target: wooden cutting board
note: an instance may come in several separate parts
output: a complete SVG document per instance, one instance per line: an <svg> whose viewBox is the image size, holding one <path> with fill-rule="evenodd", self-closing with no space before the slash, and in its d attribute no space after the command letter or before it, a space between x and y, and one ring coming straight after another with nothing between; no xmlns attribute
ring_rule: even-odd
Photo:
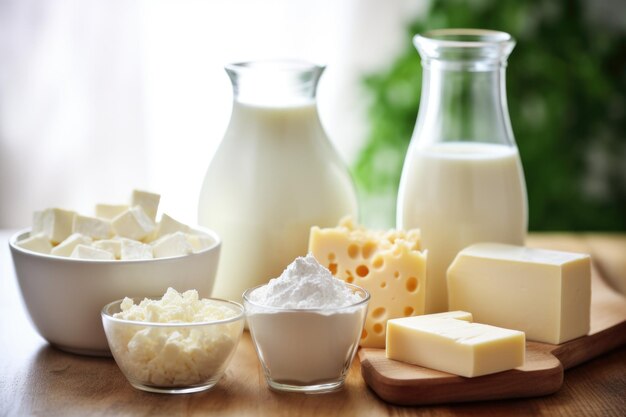
<svg viewBox="0 0 626 417"><path fill-rule="evenodd" d="M626 343L626 299L607 285L596 268L592 267L591 329L588 335L559 345L554 345L535 342L526 342L526 361L524 366L505 372L473 378L467 378L387 359L383 349L373 349L361 348L359 354L362 375L368 386L384 400L393 404L408 405L420 405L501 399L539 396L553 393L559 390L563 383L565 370L592 359Z"/></svg>

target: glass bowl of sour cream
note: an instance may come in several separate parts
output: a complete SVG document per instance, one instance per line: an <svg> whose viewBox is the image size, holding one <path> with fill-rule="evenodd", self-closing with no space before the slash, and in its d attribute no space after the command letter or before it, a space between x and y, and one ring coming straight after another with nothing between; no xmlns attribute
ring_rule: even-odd
<svg viewBox="0 0 626 417"><path fill-rule="evenodd" d="M112 354L120 369L133 387L145 391L161 393L189 393L207 390L215 386L223 375L238 345L244 326L244 308L239 304L231 301L209 298L200 298L194 289L181 294L170 287L161 299L126 298L109 303L102 309L101 316L107 340Z"/></svg>
<svg viewBox="0 0 626 417"><path fill-rule="evenodd" d="M310 255L305 258L298 258L281 276L267 284L248 289L243 295L247 323L269 387L274 390L310 393L330 392L342 387L359 344L370 298L367 291L355 285L347 284L331 276Z"/></svg>

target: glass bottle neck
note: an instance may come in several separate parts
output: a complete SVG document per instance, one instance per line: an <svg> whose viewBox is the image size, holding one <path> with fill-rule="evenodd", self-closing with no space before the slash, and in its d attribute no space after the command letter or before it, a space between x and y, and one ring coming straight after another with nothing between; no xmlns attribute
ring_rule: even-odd
<svg viewBox="0 0 626 417"><path fill-rule="evenodd" d="M415 44L422 58L423 76L421 101L415 134L420 138L420 146L443 142L474 142L491 143L515 146L507 107L505 76L507 59L515 43L507 33L465 29L432 31L431 33L415 37Z"/></svg>
<svg viewBox="0 0 626 417"><path fill-rule="evenodd" d="M268 60L237 63L227 65L225 69L232 81L234 101L251 105L273 107L283 107L303 105L313 103L315 99L318 82L325 68L305 61L289 60Z"/></svg>

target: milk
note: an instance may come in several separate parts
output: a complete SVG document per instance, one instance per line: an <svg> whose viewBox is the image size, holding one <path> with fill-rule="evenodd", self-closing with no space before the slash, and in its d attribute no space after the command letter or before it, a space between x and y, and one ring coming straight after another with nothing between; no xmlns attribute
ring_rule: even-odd
<svg viewBox="0 0 626 417"><path fill-rule="evenodd" d="M310 227L314 225L332 227L345 215L357 215L356 194L348 172L326 136L319 119L315 101L310 101L288 106L262 106L235 101L229 127L209 169L200 195L199 223L215 230L224 241L213 296L239 301L244 290L278 276L293 259L306 254Z"/></svg>
<svg viewBox="0 0 626 417"><path fill-rule="evenodd" d="M447 310L447 297L446 274L447 269L459 251L472 243L488 241L523 245L527 226L527 205L524 180L517 148L505 145L467 142L446 142L420 148L410 153L404 167L398 200L397 225L401 229L421 228L423 247L428 249L427 272L426 309L429 313Z"/></svg>

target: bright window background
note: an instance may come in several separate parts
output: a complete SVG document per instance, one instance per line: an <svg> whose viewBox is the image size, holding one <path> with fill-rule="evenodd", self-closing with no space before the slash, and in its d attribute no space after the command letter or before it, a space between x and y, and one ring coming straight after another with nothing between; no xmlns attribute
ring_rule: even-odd
<svg viewBox="0 0 626 417"><path fill-rule="evenodd" d="M319 110L329 136L347 163L351 163L367 135L366 100L360 85L363 74L385 67L400 50L408 22L423 9L426 3L407 0L388 2L372 0L266 1L242 0L199 1L195 0L65 0L0 0L0 228L30 226L32 211L58 205L89 214L97 202L121 203L127 201L133 188L143 188L163 194L162 209L185 222L195 223L198 193L207 167L227 125L231 108L231 85L222 67L227 62L272 58L301 58L328 65L319 87Z"/></svg>

